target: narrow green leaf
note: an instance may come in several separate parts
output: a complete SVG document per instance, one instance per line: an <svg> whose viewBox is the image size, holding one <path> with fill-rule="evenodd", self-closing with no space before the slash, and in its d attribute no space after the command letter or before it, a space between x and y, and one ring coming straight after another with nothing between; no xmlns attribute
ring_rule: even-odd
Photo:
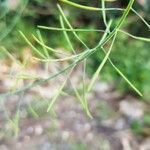
<svg viewBox="0 0 150 150"><path fill-rule="evenodd" d="M109 57L108 59L110 63L113 67L123 79L127 82L138 95L142 97L143 96L141 92L133 85L121 71L117 68L111 60ZM104 53L106 54L106 52L104 48L102 48Z"/></svg>
<svg viewBox="0 0 150 150"><path fill-rule="evenodd" d="M41 45L45 45L41 34L39 30L37 30L37 34L39 38L41 43L43 44ZM49 58L49 54L47 50L44 46L42 46L46 57Z"/></svg>
<svg viewBox="0 0 150 150"><path fill-rule="evenodd" d="M143 41L146 42L150 42L150 38L147 38L135 36L127 32L122 30L118 30L118 31L127 35L137 40Z"/></svg>
<svg viewBox="0 0 150 150"><path fill-rule="evenodd" d="M66 31L64 31L65 28L63 20L61 16L60 17L60 23L63 30L63 33L66 40L68 44L73 52L74 53L76 53L74 49L70 39L69 38L68 33L67 35Z"/></svg>
<svg viewBox="0 0 150 150"><path fill-rule="evenodd" d="M41 58L46 58L37 48L32 45L32 44L22 32L23 31L19 31L19 32L24 39L30 46L38 55L39 53L39 56L43 57Z"/></svg>
<svg viewBox="0 0 150 150"><path fill-rule="evenodd" d="M150 24L138 13L135 9L131 8L131 9L142 21L150 30Z"/></svg>
<svg viewBox="0 0 150 150"><path fill-rule="evenodd" d="M29 110L35 118L39 118L39 116L31 105L29 105Z"/></svg>
<svg viewBox="0 0 150 150"><path fill-rule="evenodd" d="M47 112L51 111L52 108L54 104L59 96L65 85L67 80L65 80L58 90L56 94L52 100L51 101L47 109Z"/></svg>
<svg viewBox="0 0 150 150"><path fill-rule="evenodd" d="M88 88L88 92L91 90L95 82L99 75L99 74L104 66L110 54L116 38L117 33L116 35L115 33L113 40L109 49L103 60L99 66L97 70L93 76Z"/></svg>
<svg viewBox="0 0 150 150"><path fill-rule="evenodd" d="M76 33L71 25L65 15L61 7L59 6L61 5L57 5L58 8L62 16L69 28L73 30L72 32L77 39L78 40L82 43L85 48L88 49L87 45L82 41Z"/></svg>
<svg viewBox="0 0 150 150"><path fill-rule="evenodd" d="M106 32L104 30L94 29L81 29L77 28L72 30L73 29L63 28L52 27L42 26L38 26L38 28L46 30L58 31L62 31L73 32L71 31L80 32Z"/></svg>
<svg viewBox="0 0 150 150"><path fill-rule="evenodd" d="M70 76L70 74L71 74L73 70L76 65L73 65L71 69L71 70L67 76L67 77L62 84L58 90L56 94L52 100L51 101L47 109L47 112L51 111L52 108L59 96L61 94L64 87L67 81Z"/></svg>
<svg viewBox="0 0 150 150"><path fill-rule="evenodd" d="M61 54L66 55L68 55L66 53L56 50L44 44L39 40L38 39L36 36L32 35L36 42L47 49L52 52ZM45 58L44 57L44 59L45 59Z"/></svg>
<svg viewBox="0 0 150 150"><path fill-rule="evenodd" d="M16 59L6 48L2 47L1 46L2 49L11 60L19 65L22 65L21 62Z"/></svg>

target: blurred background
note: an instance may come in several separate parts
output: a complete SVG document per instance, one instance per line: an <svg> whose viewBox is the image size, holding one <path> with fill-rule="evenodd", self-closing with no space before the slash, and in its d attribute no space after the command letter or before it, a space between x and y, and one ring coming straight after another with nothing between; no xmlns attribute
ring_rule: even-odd
<svg viewBox="0 0 150 150"><path fill-rule="evenodd" d="M94 119L90 119L83 110L80 104L71 88L69 80L57 100L52 111L48 113L46 110L54 94L65 79L66 74L60 75L57 79L50 80L43 84L32 88L24 92L20 92L17 94L10 94L10 93L46 78L57 72L61 68L66 66L69 62L51 62L48 65L39 61L34 61L30 58L38 55L18 32L22 31L29 41L43 53L43 49L37 43L32 34L36 35L39 30L38 25L50 27L60 27L59 16L60 14L57 7L57 3L61 4L66 16L74 28L91 29L100 29L105 30L105 26L101 12L84 10L76 8L55 0L45 1L47 0L0 0L0 72L0 150L34 149L37 150L89 150L93 149L98 150L150 150L150 67L150 42L146 42L134 39L123 33L119 32L113 47L110 57L113 62L136 87L143 93L143 97L139 97L120 75L114 69L109 63L105 64L93 89L87 96L90 111ZM123 30L136 36L150 38L150 30L136 14L131 11L122 27ZM53 31L40 29L41 34L45 44L56 49L68 54L71 54L69 46L61 31ZM95 52L88 60L86 68L86 83L88 84L92 76L104 58L104 53ZM134 4L134 9L150 24L150 0L136 0ZM91 48L97 44L102 35L100 32L77 32L80 38ZM74 70L71 76L71 81L82 96L82 88L83 64L79 64ZM107 20L113 19L112 31L122 14L120 11L115 10L113 11L107 11ZM125 8L130 0L115 0L117 1L105 3L107 7L111 7ZM93 1L89 0L76 0L75 2L86 6L101 7L101 1L97 0ZM73 44L78 52L83 51L83 47L74 37L69 31L68 33ZM6 97L1 94L9 92ZM49 54L52 58L54 54L50 52ZM63 58L59 54L56 58Z"/></svg>

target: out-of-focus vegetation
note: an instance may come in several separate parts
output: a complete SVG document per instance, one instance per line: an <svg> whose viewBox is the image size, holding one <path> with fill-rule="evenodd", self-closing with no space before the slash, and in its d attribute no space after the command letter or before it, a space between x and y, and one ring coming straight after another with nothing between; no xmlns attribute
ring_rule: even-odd
<svg viewBox="0 0 150 150"><path fill-rule="evenodd" d="M117 37L117 41L114 47L114 51L112 52L111 57L113 61L121 70L121 71L125 73L129 80L133 82L136 87L141 90L144 96L144 99L149 99L150 87L150 80L149 76L150 70L150 59L149 48L150 44L149 43L145 43L140 41L136 41L120 33L121 34ZM126 83L115 71L111 66L112 65L107 64L101 74L102 78L110 81L114 81L114 82L117 86L118 90L122 91L131 92L132 90ZM92 66L91 68L96 68L97 66L97 62L102 62L100 61L104 58L103 57L99 55L95 55L94 57L93 55L94 62L91 62Z"/></svg>

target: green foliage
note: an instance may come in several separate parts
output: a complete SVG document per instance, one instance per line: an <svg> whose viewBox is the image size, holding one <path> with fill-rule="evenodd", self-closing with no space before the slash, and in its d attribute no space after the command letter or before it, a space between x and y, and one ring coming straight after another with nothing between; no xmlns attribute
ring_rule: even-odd
<svg viewBox="0 0 150 150"><path fill-rule="evenodd" d="M147 129L149 130L150 125L150 113L145 113L144 116L144 118L140 120L134 120L131 124L131 126L130 126L133 132L137 134L149 134L149 131L148 132Z"/></svg>
<svg viewBox="0 0 150 150"><path fill-rule="evenodd" d="M144 121L145 125L150 126L150 111L149 113L145 113L144 117Z"/></svg>
<svg viewBox="0 0 150 150"><path fill-rule="evenodd" d="M133 121L131 125L131 128L133 132L138 134L142 133L143 128L141 123L138 121Z"/></svg>
<svg viewBox="0 0 150 150"><path fill-rule="evenodd" d="M139 89L141 89L144 96L144 99L148 99L149 98L150 88L150 80L149 76L150 72L150 56L149 49L150 43L147 43L139 41L134 40L130 38L130 39L125 35L121 33L119 33L117 37L117 39L110 57L111 57L111 59L117 67L121 69L121 70L135 86ZM126 91L124 92L132 91L131 87L128 86L125 81L119 75L111 66L112 65L107 64L104 68L104 69L101 75L102 75L102 78L110 81L114 81L118 84L115 84L119 90ZM96 66L91 68L96 68L97 64L97 62L101 62L103 58L103 57L97 54L92 59L95 59L94 66Z"/></svg>
<svg viewBox="0 0 150 150"><path fill-rule="evenodd" d="M87 146L81 143L73 143L71 149L74 150L86 150L87 148Z"/></svg>

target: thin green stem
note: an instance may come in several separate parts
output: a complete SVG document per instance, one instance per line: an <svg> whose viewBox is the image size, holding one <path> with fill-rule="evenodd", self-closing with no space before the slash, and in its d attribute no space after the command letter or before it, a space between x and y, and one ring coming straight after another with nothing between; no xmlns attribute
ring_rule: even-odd
<svg viewBox="0 0 150 150"><path fill-rule="evenodd" d="M66 29L54 27L40 26L38 26L38 28L46 30L59 31L65 31L70 32L74 31L77 32L106 32L104 30L94 29L70 29L64 28Z"/></svg>
<svg viewBox="0 0 150 150"><path fill-rule="evenodd" d="M101 11L105 10L109 11L114 10L122 11L124 9L120 8L108 8L102 9L104 8L99 8L87 6L82 5L66 0L59 0L59 1L67 4L81 9L92 11Z"/></svg>

